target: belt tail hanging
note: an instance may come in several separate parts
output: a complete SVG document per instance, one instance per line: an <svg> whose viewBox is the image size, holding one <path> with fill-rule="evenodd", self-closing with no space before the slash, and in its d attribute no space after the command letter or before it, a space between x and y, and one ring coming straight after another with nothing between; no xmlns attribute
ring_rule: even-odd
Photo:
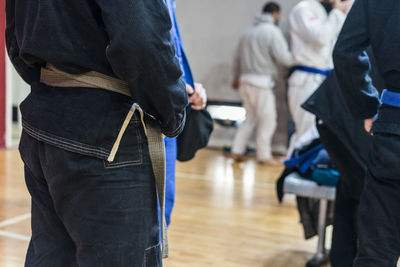
<svg viewBox="0 0 400 267"><path fill-rule="evenodd" d="M165 158L165 148L160 127L157 122L149 118L146 118L147 131L147 135L150 157L153 169L157 189L161 212L162 239L162 254L163 258L167 258L169 253L168 248L167 228L165 218L165 175L166 171Z"/></svg>

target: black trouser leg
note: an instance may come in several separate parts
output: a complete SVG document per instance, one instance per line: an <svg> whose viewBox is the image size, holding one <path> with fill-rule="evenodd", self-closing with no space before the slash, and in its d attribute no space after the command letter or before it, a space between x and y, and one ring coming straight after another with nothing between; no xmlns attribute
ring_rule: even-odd
<svg viewBox="0 0 400 267"><path fill-rule="evenodd" d="M337 188L336 200L335 204L332 245L330 256L331 264L332 267L351 267L356 256L357 252L357 235L355 225L355 220L358 203L353 199L351 191L350 191L343 181L339 181Z"/></svg>
<svg viewBox="0 0 400 267"><path fill-rule="evenodd" d="M340 174L340 180L337 187L334 216L332 243L330 255L331 267L351 267L357 254L357 242L356 217L358 205L365 174L364 170L340 140L324 125L319 124L318 128L321 138L321 142L327 150L330 156L332 161L336 166Z"/></svg>
<svg viewBox="0 0 400 267"><path fill-rule="evenodd" d="M355 262L355 267L395 267L399 258L400 252L400 136L377 134L373 138L374 142L369 163L369 171L366 178L366 184L360 201L358 225L359 229L359 255Z"/></svg>
<svg viewBox="0 0 400 267"><path fill-rule="evenodd" d="M44 266L65 267L71 267L78 266L75 255L76 251L76 246L65 228L54 207L52 199L46 183L43 178L36 173L36 175L25 166L25 177L28 188L32 197L32 208L31 206L32 221L31 225L32 229L32 238L27 251L25 266L28 267Z"/></svg>
<svg viewBox="0 0 400 267"><path fill-rule="evenodd" d="M21 155L25 164L26 183L32 197L32 240L27 254L26 267L95 267L99 266L110 267L124 267L129 266L162 267L159 237L159 230L155 181L144 134L138 135L126 135L116 158L112 165L103 160L67 151L36 140L23 132L20 147Z"/></svg>

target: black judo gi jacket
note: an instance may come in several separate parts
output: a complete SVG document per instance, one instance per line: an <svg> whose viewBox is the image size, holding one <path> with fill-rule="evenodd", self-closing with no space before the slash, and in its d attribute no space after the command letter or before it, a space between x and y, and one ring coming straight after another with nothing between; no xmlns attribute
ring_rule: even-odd
<svg viewBox="0 0 400 267"><path fill-rule="evenodd" d="M86 1L76 0L6 0L6 42L9 56L16 69L24 80L31 85L38 84L40 77L40 68L49 63L68 73L79 74L90 71L96 71L128 82L133 101L139 103L143 110L154 117L160 122L163 133L171 137L177 136L183 130L185 118L185 108L189 102L179 62L175 54L175 47L170 32L172 26L167 8L163 0L136 0L132 1L118 0L90 0ZM40 98L31 99L24 106L25 119L36 128L59 136L60 132L41 122L46 119L43 115L57 110L62 106L69 104L60 100L56 102L51 98L44 100L49 94L43 93ZM74 103L95 107L99 103L105 103L108 99L89 99L83 93L81 98L74 99ZM113 126L107 125L99 126L91 125L86 128L97 130ZM102 108L112 111L117 108L111 104ZM97 110L92 113L101 116L109 116ZM42 117L27 116L32 113L40 113ZM69 139L80 139L76 136L62 136ZM48 124L54 124L64 118L59 118ZM75 128L72 122L67 128ZM64 112L71 114L72 109ZM79 113L71 115L79 117ZM87 126L91 123L88 119ZM110 120L114 118L110 114Z"/></svg>
<svg viewBox="0 0 400 267"><path fill-rule="evenodd" d="M324 123L329 129L343 144L362 168L366 169L366 163L371 144L371 137L364 129L364 121L353 117L346 103L345 98L342 93L338 79L336 74L336 70L333 70L322 84L308 100L304 103L302 107L315 115L324 122ZM371 61L371 69L369 75L371 76L374 83L374 87L382 91L385 85L382 78L377 69L373 54L371 48L367 51Z"/></svg>
<svg viewBox="0 0 400 267"><path fill-rule="evenodd" d="M399 24L400 26L400 1L396 0L383 0L379 1L371 0L356 0L349 14L337 41L333 55L334 62L341 92L352 116L357 119L362 119L373 118L378 112L378 116L373 125L372 132L377 133L383 133L400 135L400 118L398 115L398 108L380 104L379 97L379 93L377 89L374 85L369 72L372 64L365 50L370 46L375 56L377 69L384 80L384 88L396 92L400 92L400 55L399 51L400 43Z"/></svg>

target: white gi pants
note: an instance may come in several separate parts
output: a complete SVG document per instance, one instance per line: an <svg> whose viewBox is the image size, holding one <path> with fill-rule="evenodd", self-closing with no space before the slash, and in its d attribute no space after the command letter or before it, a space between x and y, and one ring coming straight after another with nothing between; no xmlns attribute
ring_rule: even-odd
<svg viewBox="0 0 400 267"><path fill-rule="evenodd" d="M322 75L318 74L310 73L302 71L295 71L292 75L289 80L289 88L288 95L289 107L293 120L295 124L295 132L291 138L290 145L288 153L289 157L294 148L298 148L297 144L300 138L308 131L312 128L315 127L316 121L315 115L303 109L301 106L315 91L322 83L326 77Z"/></svg>
<svg viewBox="0 0 400 267"><path fill-rule="evenodd" d="M262 161L270 160L272 157L271 146L272 138L277 126L277 114L276 109L275 96L272 88L266 88L256 87L246 83L242 83L239 89L243 101L243 105L246 110L246 119L239 127L234 139L231 152L237 155L241 155L245 154L248 142L252 135L255 128L257 129L256 136L256 144L257 160Z"/></svg>

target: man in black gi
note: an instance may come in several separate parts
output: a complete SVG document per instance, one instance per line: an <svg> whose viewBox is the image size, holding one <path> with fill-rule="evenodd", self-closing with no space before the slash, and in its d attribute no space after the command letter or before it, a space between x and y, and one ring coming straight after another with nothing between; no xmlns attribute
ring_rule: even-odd
<svg viewBox="0 0 400 267"><path fill-rule="evenodd" d="M6 0L6 41L10 59L23 79L31 85L31 92L21 105L23 121L23 131L20 147L21 156L25 164L25 175L27 186L32 197L32 236L26 259L26 266L69 266L91 267L162 266L157 211L156 177L164 174L151 165L163 165L159 162L150 160L151 155L162 159L162 149L155 153L150 147L161 134L171 137L177 136L183 129L188 98L170 34L171 24L168 12L163 0L92 0L88 1L74 0ZM160 132L154 139L154 130L158 128ZM158 192L159 196L164 195L160 186Z"/></svg>
<svg viewBox="0 0 400 267"><path fill-rule="evenodd" d="M337 43L334 54L335 69L343 96L353 116L357 119L365 119L365 127L368 132L371 128L372 119L377 113L378 115L372 125L373 143L368 162L368 170L363 193L360 200L358 221L359 241L358 257L355 262L355 267L396 267L400 253L400 111L400 0L384 0L380 1L368 0L357 0L354 5L348 17ZM381 99L368 74L370 67L370 62L365 50L371 44L376 59L377 67L385 82L386 89L383 93Z"/></svg>
<svg viewBox="0 0 400 267"><path fill-rule="evenodd" d="M324 147L328 152L331 160L341 175L337 186L335 204L333 227L332 242L330 253L330 259L331 267L352 267L353 263L358 251L358 236L356 220L358 212L358 207L361 195L363 189L368 157L372 143L372 136L364 130L364 120L359 120L353 119L351 114L344 101L344 99L340 91L335 70L330 73L325 81L307 101L302 107L314 114L318 119L317 127L320 135L320 140ZM377 70L372 51L368 48L367 52L371 62L371 68L370 75L374 85L377 89L384 88L384 83Z"/></svg>

